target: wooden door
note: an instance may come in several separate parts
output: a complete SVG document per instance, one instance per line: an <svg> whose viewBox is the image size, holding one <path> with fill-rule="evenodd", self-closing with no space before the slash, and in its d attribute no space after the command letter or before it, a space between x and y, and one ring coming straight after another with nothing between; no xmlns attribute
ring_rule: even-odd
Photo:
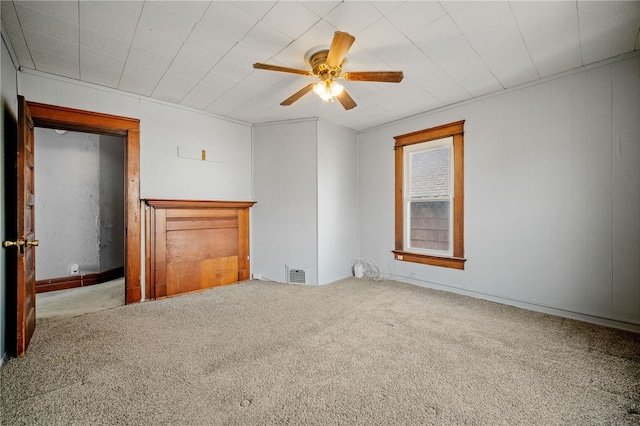
<svg viewBox="0 0 640 426"><path fill-rule="evenodd" d="M12 234L7 234L7 238L16 238L4 242L3 246L7 249L16 251L6 258L13 264L7 264L7 269L15 267L15 274L9 275L16 278L7 283L7 286L14 286L8 293L14 295L12 302L16 304L15 311L11 310L15 317L8 324L15 325L16 333L16 341L14 351L16 356L24 355L34 332L36 323L35 280L35 251L34 247L38 245L38 241L34 239L35 234L34 187L34 124L25 99L19 95L18 100L18 121L16 154L11 158L14 162L16 178L13 182L16 186L15 193L11 190L14 200L6 200L8 210L15 206L16 212L14 217L15 227L11 224Z"/></svg>

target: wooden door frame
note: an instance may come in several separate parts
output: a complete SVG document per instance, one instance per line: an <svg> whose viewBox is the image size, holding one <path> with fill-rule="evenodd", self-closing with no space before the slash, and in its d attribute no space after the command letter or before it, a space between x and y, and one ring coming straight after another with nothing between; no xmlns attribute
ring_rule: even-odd
<svg viewBox="0 0 640 426"><path fill-rule="evenodd" d="M35 127L39 127L125 137L126 141L125 154L126 165L125 170L125 278L126 300L127 304L138 302L142 300L141 275L141 215L140 192L140 142L139 138L140 128L140 120L136 119L45 104L27 101Z"/></svg>

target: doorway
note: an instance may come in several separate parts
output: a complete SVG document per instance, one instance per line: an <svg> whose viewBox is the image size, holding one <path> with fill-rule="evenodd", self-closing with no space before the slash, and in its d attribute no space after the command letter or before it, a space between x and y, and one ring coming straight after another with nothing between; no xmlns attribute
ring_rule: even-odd
<svg viewBox="0 0 640 426"><path fill-rule="evenodd" d="M139 194L139 120L135 119L36 103L27 101L35 127L85 133L120 137L124 138L124 194L124 262L125 300L127 304L142 301L141 274L141 210Z"/></svg>
<svg viewBox="0 0 640 426"><path fill-rule="evenodd" d="M140 183L139 176L140 158L139 135L140 121L135 119L31 102L18 95L17 135L14 149L7 149L5 162L11 166L5 167L6 175L14 177L6 180L6 234L9 238L2 244L7 250L7 282L12 294L7 294L7 300L11 301L7 311L7 349L12 356L24 356L36 326L35 291L35 249L40 243L35 237L34 201L36 196L33 186L35 169L33 144L35 127L64 130L125 137L125 258L124 271L126 304L142 301L141 273L142 269Z"/></svg>
<svg viewBox="0 0 640 426"><path fill-rule="evenodd" d="M124 270L124 212L125 198L124 189L125 141L123 136L102 135L54 129L35 128L34 136L35 154L35 222L40 243L36 255L36 315L37 323L80 315L123 305L125 301Z"/></svg>

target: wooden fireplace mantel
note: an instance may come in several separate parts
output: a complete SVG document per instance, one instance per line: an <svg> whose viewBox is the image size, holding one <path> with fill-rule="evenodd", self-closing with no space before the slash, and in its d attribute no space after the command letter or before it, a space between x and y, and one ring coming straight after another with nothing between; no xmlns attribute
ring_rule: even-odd
<svg viewBox="0 0 640 426"><path fill-rule="evenodd" d="M202 290L217 286L231 284L246 280L250 278L249 245L249 210L255 201L223 201L148 199L145 201L146 227L146 289L147 299L155 299Z"/></svg>

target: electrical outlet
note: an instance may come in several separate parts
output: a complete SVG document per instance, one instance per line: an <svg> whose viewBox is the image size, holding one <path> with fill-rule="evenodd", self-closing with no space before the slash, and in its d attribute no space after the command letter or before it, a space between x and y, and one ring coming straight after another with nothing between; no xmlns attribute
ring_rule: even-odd
<svg viewBox="0 0 640 426"><path fill-rule="evenodd" d="M261 280L262 278L262 274L258 273L256 274L252 274L252 279L257 280Z"/></svg>

